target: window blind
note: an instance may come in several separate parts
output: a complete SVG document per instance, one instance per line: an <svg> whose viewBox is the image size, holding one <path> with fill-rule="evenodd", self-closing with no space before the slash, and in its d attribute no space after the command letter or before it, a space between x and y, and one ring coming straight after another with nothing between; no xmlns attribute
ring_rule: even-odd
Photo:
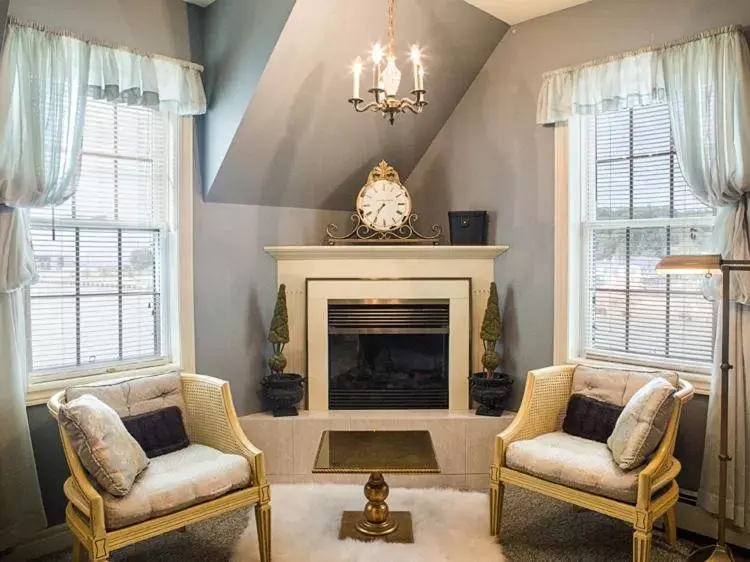
<svg viewBox="0 0 750 562"><path fill-rule="evenodd" d="M712 360L714 336L714 306L703 297L701 276L658 275L654 270L659 259L666 255L706 253L712 230L713 211L694 197L685 183L673 145L667 105L656 105L582 118L583 221L584 354L588 356L662 362L672 365L707 364Z"/></svg>
<svg viewBox="0 0 750 562"><path fill-rule="evenodd" d="M168 116L143 108L111 104L104 101L88 100L80 170L75 195L58 207L31 210L32 235L39 274L38 282L30 289L29 306L32 368L35 372L101 368L106 369L118 365L167 359L168 347L165 343L166 302L164 269L168 228L170 147Z"/></svg>

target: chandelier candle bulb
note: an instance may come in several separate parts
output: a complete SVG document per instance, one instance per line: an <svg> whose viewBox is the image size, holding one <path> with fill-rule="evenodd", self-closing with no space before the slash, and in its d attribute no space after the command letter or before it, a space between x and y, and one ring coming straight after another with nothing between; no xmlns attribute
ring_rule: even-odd
<svg viewBox="0 0 750 562"><path fill-rule="evenodd" d="M356 57L353 67L353 99L360 99L360 81L362 69L362 61L360 57Z"/></svg>
<svg viewBox="0 0 750 562"><path fill-rule="evenodd" d="M424 67L420 64L418 64L416 88L414 88L418 91L424 91Z"/></svg>
<svg viewBox="0 0 750 562"><path fill-rule="evenodd" d="M414 90L418 90L422 88L419 87L420 81L420 63L421 55L419 49L417 45L413 45L411 49L411 57L413 68Z"/></svg>
<svg viewBox="0 0 750 562"><path fill-rule="evenodd" d="M373 70L373 89L382 89L381 80L381 65L383 58L383 50L382 46L378 43L376 43L373 48L372 52Z"/></svg>

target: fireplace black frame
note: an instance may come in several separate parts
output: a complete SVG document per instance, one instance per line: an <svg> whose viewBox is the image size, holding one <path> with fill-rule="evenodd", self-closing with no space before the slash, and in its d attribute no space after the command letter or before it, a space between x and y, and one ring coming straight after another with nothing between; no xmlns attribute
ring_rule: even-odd
<svg viewBox="0 0 750 562"><path fill-rule="evenodd" d="M370 299L331 299L327 301L328 315L328 410L341 410L448 409L450 384L450 299L396 299L392 300Z"/></svg>

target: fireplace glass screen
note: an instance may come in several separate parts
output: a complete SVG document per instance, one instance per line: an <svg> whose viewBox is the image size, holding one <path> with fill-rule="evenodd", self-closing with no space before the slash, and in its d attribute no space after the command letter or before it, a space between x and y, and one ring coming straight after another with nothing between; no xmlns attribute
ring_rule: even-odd
<svg viewBox="0 0 750 562"><path fill-rule="evenodd" d="M449 306L447 302L424 301L388 302L334 302L329 304L328 344L329 348L329 409L439 409L448 407L448 348Z"/></svg>

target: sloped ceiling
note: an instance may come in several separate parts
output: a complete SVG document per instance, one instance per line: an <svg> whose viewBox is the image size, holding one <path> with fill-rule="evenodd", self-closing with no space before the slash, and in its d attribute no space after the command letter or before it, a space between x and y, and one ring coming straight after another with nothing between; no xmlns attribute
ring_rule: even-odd
<svg viewBox="0 0 750 562"><path fill-rule="evenodd" d="M208 7L204 41L207 73L211 77L212 58L228 67L226 57L234 58L231 75L223 71L209 82L209 110L205 118L203 173L205 200L228 203L332 209L349 209L370 168L384 158L406 179L507 30L506 24L461 0L401 0L397 6L396 29L399 66L403 73L401 95L410 90L411 73L407 55L410 44L415 42L425 47L429 105L421 116L401 115L393 127L376 113L356 114L348 103L352 88L351 63L358 54L364 58L375 40L386 41L386 1L360 0L297 0L281 30L278 16L251 22L253 32L267 36L258 49L247 49L249 32L242 30L242 13L248 10L239 5L228 11L229 4L239 4L239 0L222 0ZM279 0L269 0L265 8L262 0L252 0L256 14L279 5ZM240 53L230 51L233 39L228 29L239 36L235 40L245 44ZM231 88L223 88L223 80L235 85ZM211 12L221 8L222 18ZM266 55L270 41L272 53ZM215 42L225 46L215 49Z"/></svg>
<svg viewBox="0 0 750 562"><path fill-rule="evenodd" d="M590 0L466 0L467 2L504 21L511 25L515 25L528 20L555 12L574 6L592 1Z"/></svg>

